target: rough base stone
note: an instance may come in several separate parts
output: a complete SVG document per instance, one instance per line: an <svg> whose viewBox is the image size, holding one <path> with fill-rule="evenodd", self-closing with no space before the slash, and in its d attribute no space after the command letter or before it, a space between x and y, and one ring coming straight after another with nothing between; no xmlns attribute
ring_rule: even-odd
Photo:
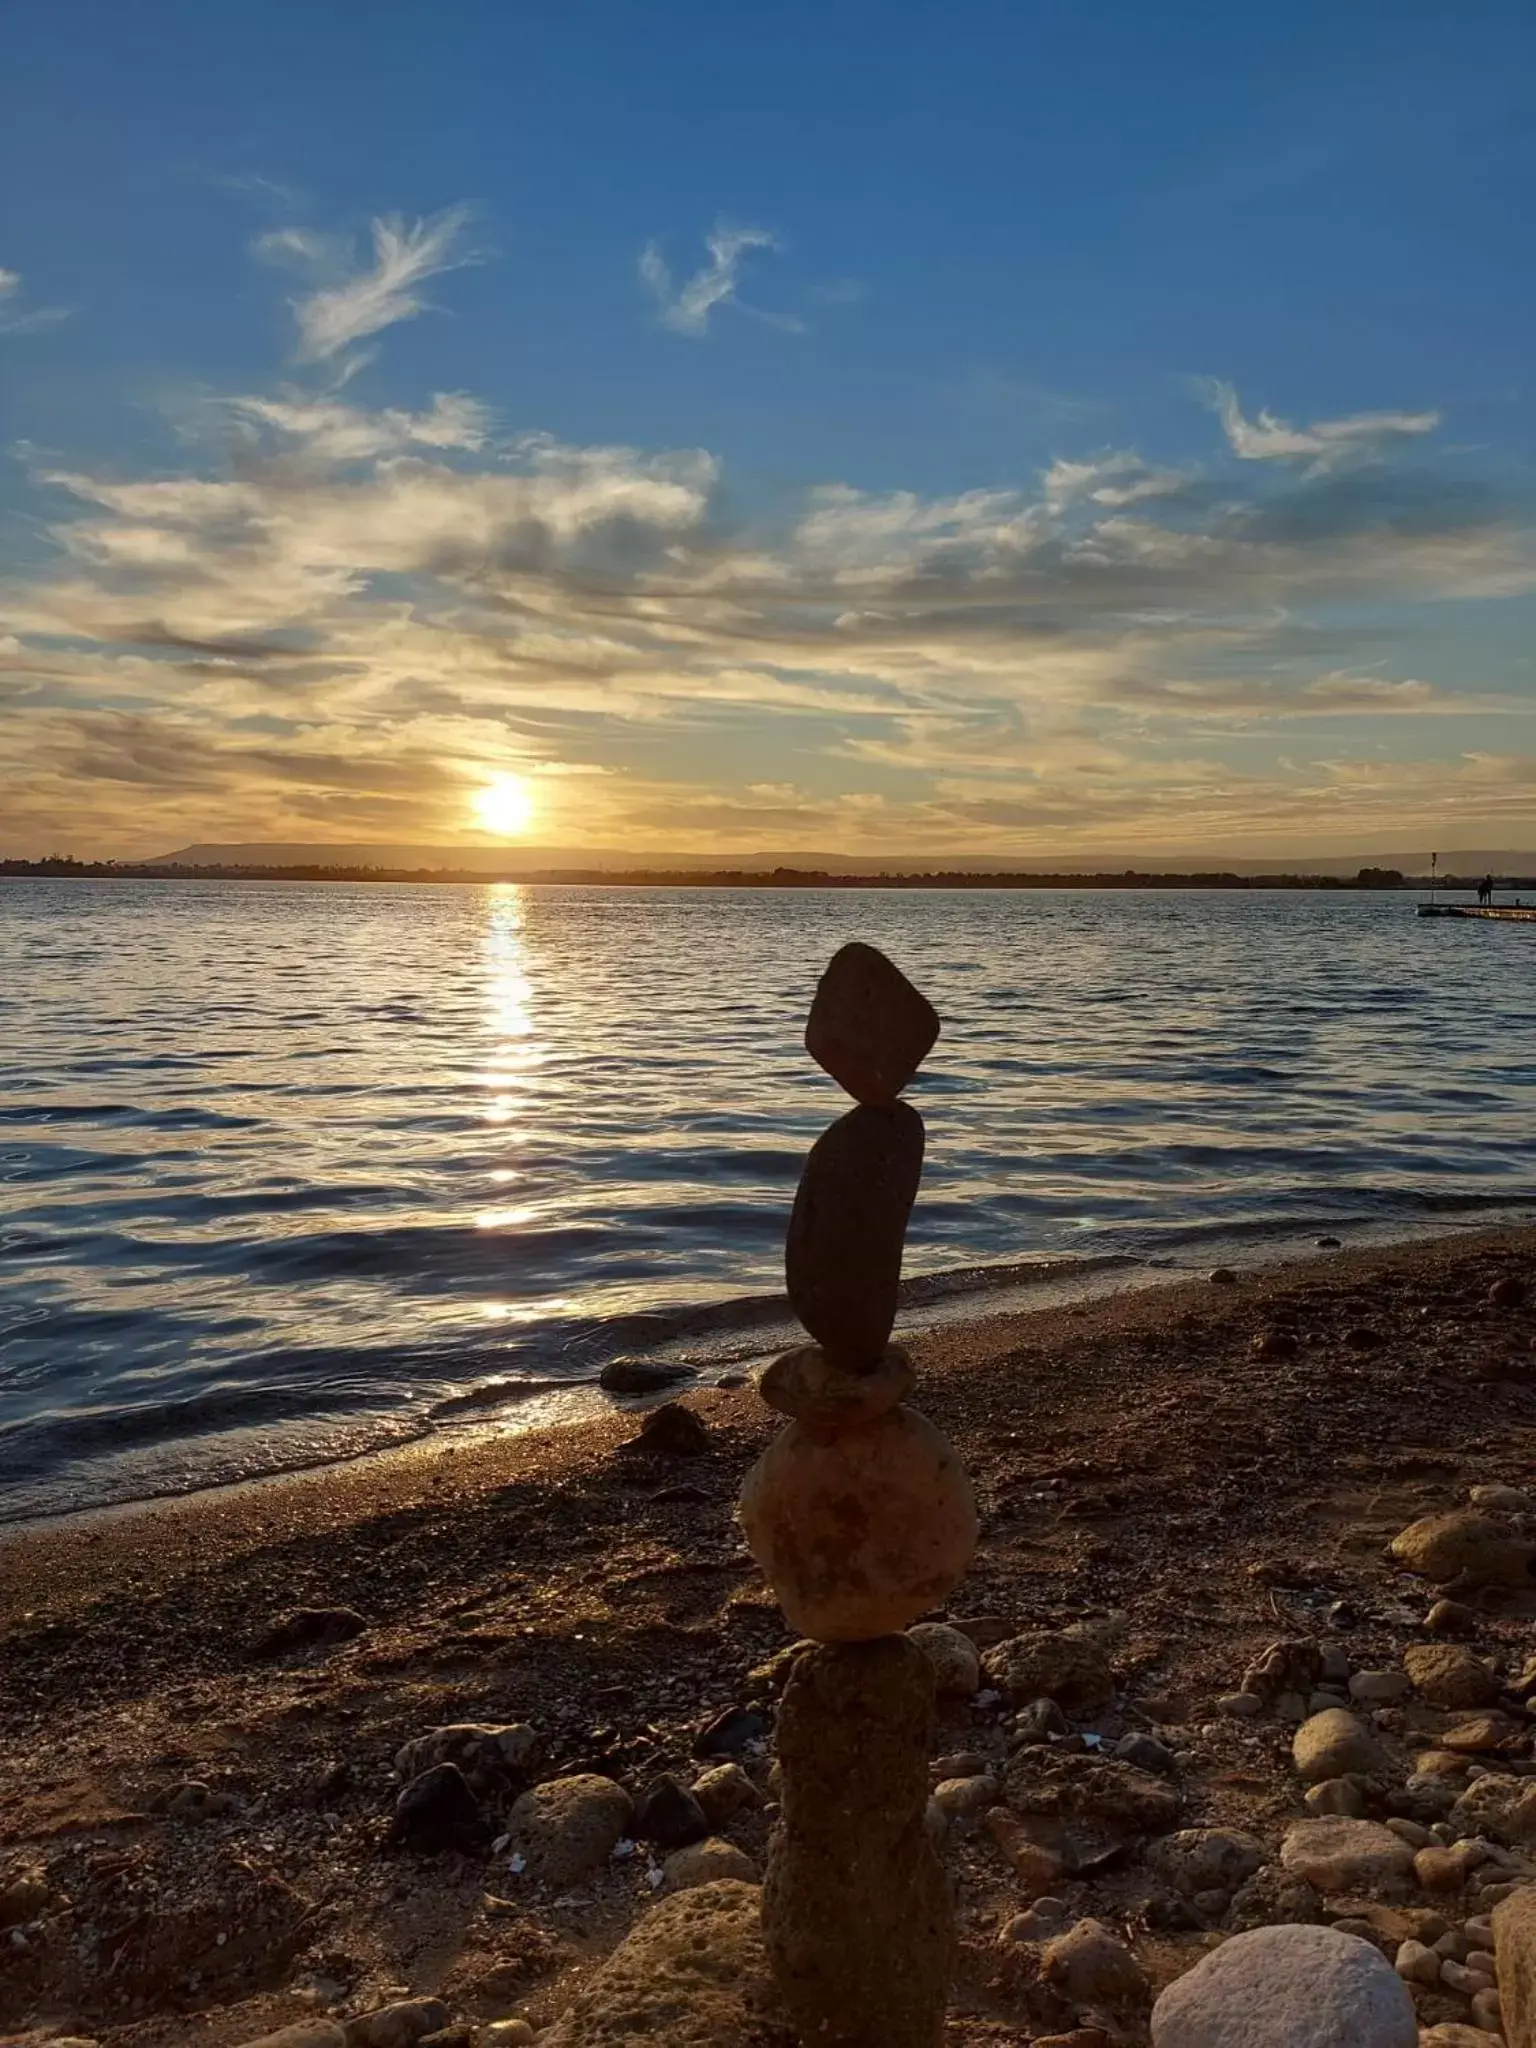
<svg viewBox="0 0 1536 2048"><path fill-rule="evenodd" d="M1417 2048L1418 2031L1411 1994L1376 1948L1361 1939L1321 1927L1292 1926L1263 1928L1233 1937L1167 1989L1154 2006L1151 2025L1153 2048L1347 2048Z"/></svg>
<svg viewBox="0 0 1536 2048"><path fill-rule="evenodd" d="M562 2019L539 2038L540 2048L695 2048L794 2048L794 2035L780 2009L767 1967L759 1924L760 1893L755 1886L726 1880L683 1892L651 1910L579 1994Z"/></svg>
<svg viewBox="0 0 1536 2048"><path fill-rule="evenodd" d="M888 1344L895 1316L906 1227L921 1175L925 1139L922 1118L909 1105L897 1101L886 1107L858 1107L829 1126L811 1148L796 1194L786 1238L785 1263L787 1294L796 1314L818 1344L854 1368L874 1367Z"/></svg>
<svg viewBox="0 0 1536 2048"><path fill-rule="evenodd" d="M925 1829L927 1766L935 1721L932 1671L920 1650L902 1636L864 1643L820 1647L799 1659L779 1710L778 1743L783 1779L782 1820L773 1837L763 1901L763 1933L784 2000L804 2042L819 2048L938 2048L955 1938L946 1880Z"/></svg>
<svg viewBox="0 0 1536 2048"><path fill-rule="evenodd" d="M1492 1920L1504 2033L1510 2048L1536 2048L1536 1886L1522 1886L1494 1909Z"/></svg>

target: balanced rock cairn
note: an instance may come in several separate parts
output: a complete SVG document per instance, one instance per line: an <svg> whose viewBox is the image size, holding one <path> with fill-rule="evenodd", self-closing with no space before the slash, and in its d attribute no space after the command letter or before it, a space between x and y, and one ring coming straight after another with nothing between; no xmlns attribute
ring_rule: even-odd
<svg viewBox="0 0 1536 2048"><path fill-rule="evenodd" d="M940 1032L934 1009L891 962L870 946L846 945L821 976L805 1034L807 1051L859 1104L825 1130L810 1152L796 1195L785 1248L788 1298L815 1342L777 1357L759 1380L763 1399L791 1419L746 1478L740 1512L748 1542L792 1626L818 1644L797 1659L778 1715L782 1816L771 1846L762 1913L766 1944L785 2002L806 2048L934 2048L941 2038L955 1933L946 1882L924 1822L935 1703L930 1663L902 1631L948 1595L968 1565L978 1530L971 1488L951 1445L906 1399L916 1380L907 1352L892 1343L906 1225L921 1175L925 1126L900 1096Z"/></svg>

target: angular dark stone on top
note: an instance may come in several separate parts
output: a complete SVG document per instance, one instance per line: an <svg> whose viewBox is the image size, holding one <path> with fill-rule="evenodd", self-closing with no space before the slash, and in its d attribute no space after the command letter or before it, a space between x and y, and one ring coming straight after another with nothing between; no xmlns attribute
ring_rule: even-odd
<svg viewBox="0 0 1536 2048"><path fill-rule="evenodd" d="M806 1048L821 1067L861 1104L890 1105L911 1079L940 1033L940 1019L930 1003L886 956L871 946L855 941L839 949L820 978L809 1016L804 1039Z"/></svg>
<svg viewBox="0 0 1536 2048"><path fill-rule="evenodd" d="M886 1348L895 1319L906 1223L918 1188L924 1149L923 1119L908 1104L896 1102L884 1107L860 1106L829 1126L811 1149L798 1189L786 1239L786 1287L795 1313L814 1338L843 1365L866 1370L875 1366Z"/></svg>

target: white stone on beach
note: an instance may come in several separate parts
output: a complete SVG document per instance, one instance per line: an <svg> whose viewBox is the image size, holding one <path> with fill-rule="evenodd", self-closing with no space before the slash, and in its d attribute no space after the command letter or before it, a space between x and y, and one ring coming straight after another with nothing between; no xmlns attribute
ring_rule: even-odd
<svg viewBox="0 0 1536 2048"><path fill-rule="evenodd" d="M1416 2048L1418 2032L1412 1999L1405 1985L1373 1945L1354 1936L1317 1926L1281 1925L1235 1935L1165 1990L1154 2007L1151 2024L1152 2048L1345 2048Z"/></svg>

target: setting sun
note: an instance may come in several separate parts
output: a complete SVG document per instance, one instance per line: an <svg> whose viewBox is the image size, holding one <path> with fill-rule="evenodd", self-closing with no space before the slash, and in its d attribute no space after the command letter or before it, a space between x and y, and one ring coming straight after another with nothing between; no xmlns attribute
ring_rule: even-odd
<svg viewBox="0 0 1536 2048"><path fill-rule="evenodd" d="M473 810L480 825L488 831L505 836L516 836L526 832L532 821L535 808L533 789L527 778L516 774L502 774L476 792L472 800Z"/></svg>

